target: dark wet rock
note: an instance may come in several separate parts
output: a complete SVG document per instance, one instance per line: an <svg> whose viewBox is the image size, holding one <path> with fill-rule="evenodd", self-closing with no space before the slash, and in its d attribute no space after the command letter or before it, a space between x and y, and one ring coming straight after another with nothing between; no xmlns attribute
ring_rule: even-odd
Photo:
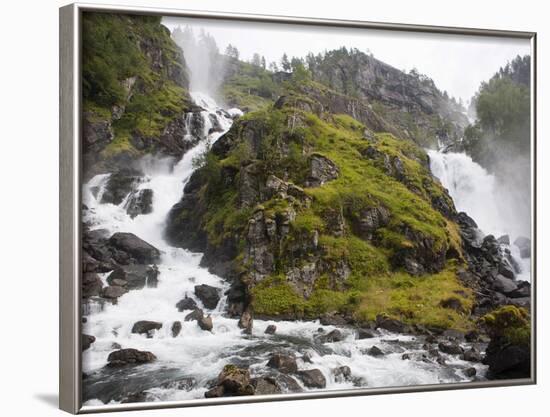
<svg viewBox="0 0 550 417"><path fill-rule="evenodd" d="M470 378L474 377L477 373L477 372L476 368L472 367L471 367L464 370L464 374L466 377L470 377Z"/></svg>
<svg viewBox="0 0 550 417"><path fill-rule="evenodd" d="M445 299L440 302L441 307L457 311L458 312L465 312L465 309L462 303L458 297L453 296Z"/></svg>
<svg viewBox="0 0 550 417"><path fill-rule="evenodd" d="M510 260L505 257L503 257L502 259L501 257L498 267L498 272L505 277L511 279L515 279L515 269Z"/></svg>
<svg viewBox="0 0 550 417"><path fill-rule="evenodd" d="M526 378L530 376L531 356L529 347L524 345L514 345L507 343L501 339L492 340L486 350L486 354L483 363L489 366L489 379L495 379Z"/></svg>
<svg viewBox="0 0 550 417"><path fill-rule="evenodd" d="M318 340L322 343L331 343L343 341L344 337L341 331L337 329L335 329L326 334L324 334L318 337Z"/></svg>
<svg viewBox="0 0 550 417"><path fill-rule="evenodd" d="M302 356L302 361L305 363L313 363L312 356L310 352L305 352Z"/></svg>
<svg viewBox="0 0 550 417"><path fill-rule="evenodd" d="M203 311L199 308L196 308L190 313L185 316L184 320L186 321L190 321L197 320L201 319L204 315Z"/></svg>
<svg viewBox="0 0 550 417"><path fill-rule="evenodd" d="M327 314L323 314L320 318L320 323L323 325L328 326L332 325L333 326L343 326L347 324L348 324L346 318L344 317L340 314L333 313L329 313Z"/></svg>
<svg viewBox="0 0 550 417"><path fill-rule="evenodd" d="M160 385L161 388L168 389L173 389L185 391L190 391L196 387L197 383L196 379L192 377L186 377L173 381L167 382Z"/></svg>
<svg viewBox="0 0 550 417"><path fill-rule="evenodd" d="M276 325L271 324L267 326L264 333L266 334L270 334L271 335L275 334L275 333L277 329Z"/></svg>
<svg viewBox="0 0 550 417"><path fill-rule="evenodd" d="M130 217L134 218L139 215L149 214L152 212L153 194L153 189L142 189L132 193L126 204L126 210Z"/></svg>
<svg viewBox="0 0 550 417"><path fill-rule="evenodd" d="M357 330L357 339L365 339L372 338L376 337L374 333L370 330L360 328L358 329Z"/></svg>
<svg viewBox="0 0 550 417"><path fill-rule="evenodd" d="M326 387L326 380L322 372L318 369L307 370L299 371L297 374L307 388L316 388L321 389Z"/></svg>
<svg viewBox="0 0 550 417"><path fill-rule="evenodd" d="M510 298L529 298L531 295L531 286L529 282L525 281L520 281L515 284L517 284L517 288L511 292L507 294Z"/></svg>
<svg viewBox="0 0 550 417"><path fill-rule="evenodd" d="M507 295L512 293L518 289L518 288L515 282L511 279L499 274L500 275L497 275L493 283L493 286L495 290L499 292Z"/></svg>
<svg viewBox="0 0 550 417"><path fill-rule="evenodd" d="M205 331L211 331L213 328L213 323L212 319L210 315L209 315L205 317L203 316L197 319L197 323L200 328Z"/></svg>
<svg viewBox="0 0 550 417"><path fill-rule="evenodd" d="M506 235L503 235L498 238L497 237L497 242L500 244L506 245L510 245L510 239L509 235L505 234Z"/></svg>
<svg viewBox="0 0 550 417"><path fill-rule="evenodd" d="M218 288L204 284L200 285L196 285L194 289L195 294L207 309L215 309L220 299L220 293Z"/></svg>
<svg viewBox="0 0 550 417"><path fill-rule="evenodd" d="M99 296L102 292L103 284L99 276L95 273L83 273L82 278L81 293L83 298L87 298L95 296Z"/></svg>
<svg viewBox="0 0 550 417"><path fill-rule="evenodd" d="M268 367L274 368L278 370L283 373L293 373L297 372L298 367L297 366L296 358L293 354L275 353L270 358L267 364Z"/></svg>
<svg viewBox="0 0 550 417"><path fill-rule="evenodd" d="M101 200L101 204L110 203L116 205L121 204L126 197L134 188L138 184L142 177L142 173L132 168L122 168L116 172L111 174L108 180L103 194Z"/></svg>
<svg viewBox="0 0 550 417"><path fill-rule="evenodd" d="M254 395L268 395L279 394L282 392L280 387L275 378L269 377L260 377L251 379L251 383L254 388Z"/></svg>
<svg viewBox="0 0 550 417"><path fill-rule="evenodd" d="M352 375L351 370L349 366L342 366L335 368L332 371L332 375L333 373L336 382L344 382L349 381L352 379Z"/></svg>
<svg viewBox="0 0 550 417"><path fill-rule="evenodd" d="M376 327L396 333L408 333L410 330L409 326L403 323L398 320L387 317L382 315L378 315L376 319Z"/></svg>
<svg viewBox="0 0 550 417"><path fill-rule="evenodd" d="M290 393L302 392L303 390L296 380L292 377L283 373L279 373L274 377L276 381L281 388L285 392L292 392Z"/></svg>
<svg viewBox="0 0 550 417"><path fill-rule="evenodd" d="M381 349L376 346L373 346L367 350L367 354L371 356L376 357L384 356L384 353Z"/></svg>
<svg viewBox="0 0 550 417"><path fill-rule="evenodd" d="M116 285L115 280L125 281L128 283L125 285L129 290L141 289L145 287L150 287L155 288L158 283L158 278L159 272L156 265L148 265L132 264L130 265L122 265L118 267L108 276L107 281L110 285Z"/></svg>
<svg viewBox="0 0 550 417"><path fill-rule="evenodd" d="M465 340L469 342L477 341L479 337L479 332L476 330L471 330L467 332L466 331L464 338L465 336Z"/></svg>
<svg viewBox="0 0 550 417"><path fill-rule="evenodd" d="M137 334L145 334L149 337L151 336L153 331L155 330L159 330L163 326L161 322L143 320L135 323L134 324L132 328L131 332Z"/></svg>
<svg viewBox="0 0 550 417"><path fill-rule="evenodd" d="M93 344L94 343L96 339L94 336L90 335L82 334L81 341L82 350L84 351L90 348L91 344Z"/></svg>
<svg viewBox="0 0 550 417"><path fill-rule="evenodd" d="M520 257L524 259L525 258L530 258L531 256L531 241L530 239L526 237L520 236L513 241L514 245L518 247L520 251Z"/></svg>
<svg viewBox="0 0 550 417"><path fill-rule="evenodd" d="M138 403L146 402L151 401L150 396L150 394L144 391L140 391L140 392L131 393L125 396L120 400L121 404Z"/></svg>
<svg viewBox="0 0 550 417"><path fill-rule="evenodd" d="M254 387L251 383L250 374L248 369L238 367L232 364L227 364L223 369L218 376L214 387L205 393L205 398L212 398L228 396L233 396L254 395Z"/></svg>
<svg viewBox="0 0 550 417"><path fill-rule="evenodd" d="M114 247L127 253L140 263L145 264L151 264L157 262L160 257L160 251L148 243L131 233L117 232L109 239L109 243Z"/></svg>
<svg viewBox="0 0 550 417"><path fill-rule="evenodd" d="M337 166L331 160L324 156L319 154L315 154L311 156L310 163L310 170L308 179L306 181L306 187L316 187L321 185L328 181L338 178L339 174L339 170Z"/></svg>
<svg viewBox="0 0 550 417"><path fill-rule="evenodd" d="M111 349L116 350L120 350L122 347L119 343L113 342L111 345Z"/></svg>
<svg viewBox="0 0 550 417"><path fill-rule="evenodd" d="M156 360L156 356L152 353L147 351L140 351L136 349L128 348L130 349L123 349L115 351L110 353L108 357L108 362L107 366L111 367L115 367L129 365L134 365L148 363Z"/></svg>
<svg viewBox="0 0 550 417"><path fill-rule="evenodd" d="M406 353L402 355L401 358L403 360L409 360L411 359L411 355L408 353Z"/></svg>
<svg viewBox="0 0 550 417"><path fill-rule="evenodd" d="M109 299L116 299L125 294L128 292L128 289L124 287L112 285L111 285L104 288L102 294L103 297Z"/></svg>
<svg viewBox="0 0 550 417"><path fill-rule="evenodd" d="M180 333L182 329L182 323L179 321L174 321L171 328L172 337L177 337Z"/></svg>
<svg viewBox="0 0 550 417"><path fill-rule="evenodd" d="M191 298L186 296L185 298L181 300L176 304L176 308L177 308L179 312L183 312L185 310L194 310L198 307L197 306L196 302Z"/></svg>
<svg viewBox="0 0 550 417"><path fill-rule="evenodd" d="M245 310L241 316L239 320L238 325L239 328L243 329L246 334L251 334L252 332L253 322L253 318L251 313L250 310Z"/></svg>
<svg viewBox="0 0 550 417"><path fill-rule="evenodd" d="M448 342L440 342L438 345L439 350L444 353L455 355L463 354L463 350L458 343L450 341Z"/></svg>
<svg viewBox="0 0 550 417"><path fill-rule="evenodd" d="M463 355L463 359L466 361L473 362L481 362L482 358L481 353L477 351L473 346L471 349L465 351Z"/></svg>

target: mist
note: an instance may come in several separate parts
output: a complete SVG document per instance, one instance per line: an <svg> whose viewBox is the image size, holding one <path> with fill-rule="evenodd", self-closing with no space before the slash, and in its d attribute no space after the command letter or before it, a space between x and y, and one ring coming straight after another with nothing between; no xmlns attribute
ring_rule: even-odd
<svg viewBox="0 0 550 417"><path fill-rule="evenodd" d="M220 53L215 39L208 33L203 30L198 31L198 35L189 25L182 29L179 25L172 32L172 37L178 46L183 50L185 62L188 70L190 86L190 91L203 93L213 97L219 97L219 89L223 80L225 67L224 58Z"/></svg>

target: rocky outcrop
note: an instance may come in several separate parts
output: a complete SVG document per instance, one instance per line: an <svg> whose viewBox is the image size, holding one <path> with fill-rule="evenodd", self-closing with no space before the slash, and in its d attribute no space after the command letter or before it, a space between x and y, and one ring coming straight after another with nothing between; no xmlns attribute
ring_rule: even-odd
<svg viewBox="0 0 550 417"><path fill-rule="evenodd" d="M313 154L310 158L310 166L309 175L305 183L306 187L315 187L320 186L327 182L338 178L339 174L339 170L337 166L331 160L324 156L319 154Z"/></svg>
<svg viewBox="0 0 550 417"><path fill-rule="evenodd" d="M308 370L302 370L297 373L298 376L302 381L306 387L311 388L322 389L326 387L326 380L322 372L318 369L312 369Z"/></svg>
<svg viewBox="0 0 550 417"><path fill-rule="evenodd" d="M272 355L267 364L267 366L276 369L280 372L285 373L295 373L298 369L296 359L293 354L276 353Z"/></svg>
<svg viewBox="0 0 550 417"><path fill-rule="evenodd" d="M226 365L218 376L214 387L205 393L205 398L211 398L227 396L234 396L253 395L255 391L254 387L251 382L250 374L248 369L238 367L234 365Z"/></svg>
<svg viewBox="0 0 550 417"><path fill-rule="evenodd" d="M142 320L135 323L132 328L131 332L138 334L146 334L148 337L152 337L152 333L156 330L162 329L163 324L160 322L150 321L146 320Z"/></svg>
<svg viewBox="0 0 550 417"><path fill-rule="evenodd" d="M117 280L119 285L124 286L130 290L137 289L141 289L147 286L153 288L157 286L159 272L156 265L148 265L132 264L130 265L122 265L117 267L107 278L107 282L110 284L116 284Z"/></svg>
<svg viewBox="0 0 550 417"><path fill-rule="evenodd" d="M195 294L199 300L203 303L204 307L211 309L215 309L220 299L220 293L219 289L205 284L195 286L194 290Z"/></svg>
<svg viewBox="0 0 550 417"><path fill-rule="evenodd" d="M140 181L143 175L140 171L133 168L127 168L123 167L110 175L100 201L103 204L108 203L116 205L121 204L126 197L132 192L134 191L135 187Z"/></svg>
<svg viewBox="0 0 550 417"><path fill-rule="evenodd" d="M140 215L148 214L152 212L153 190L149 189L141 189L131 194L126 205L126 209L129 215L133 218Z"/></svg>

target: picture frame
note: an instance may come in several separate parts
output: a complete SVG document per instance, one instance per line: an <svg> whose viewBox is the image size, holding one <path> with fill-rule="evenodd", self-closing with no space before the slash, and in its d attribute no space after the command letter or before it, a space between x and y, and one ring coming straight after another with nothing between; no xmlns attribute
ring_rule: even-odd
<svg viewBox="0 0 550 417"><path fill-rule="evenodd" d="M428 391L527 385L536 383L536 313L537 293L536 260L536 225L537 221L536 206L536 92L537 42L536 33L511 31L352 21L198 11L76 3L60 8L60 191L59 195L60 215L60 274L59 405L62 410L75 414L111 411L134 410L274 401L280 401ZM207 19L211 21L243 22L259 24L280 24L319 28L393 31L397 33L414 33L442 35L458 35L508 39L521 39L530 41L530 168L531 199L529 203L531 244L530 267L530 340L531 368L529 377L478 381L465 383L457 382L401 386L366 387L253 396L237 396L153 402L128 403L124 404L83 405L82 356L82 251L83 157L82 140L83 122L82 51L83 47L82 26L83 16L87 13L106 13L196 19Z"/></svg>

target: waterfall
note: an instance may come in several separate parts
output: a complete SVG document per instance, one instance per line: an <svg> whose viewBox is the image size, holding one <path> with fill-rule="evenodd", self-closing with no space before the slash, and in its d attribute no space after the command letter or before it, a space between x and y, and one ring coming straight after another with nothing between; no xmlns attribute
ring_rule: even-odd
<svg viewBox="0 0 550 417"><path fill-rule="evenodd" d="M169 159L144 158L140 164L145 177L137 186L137 190L150 188L153 192L152 212L132 217L127 213L123 202L119 205L101 203L101 196L109 179L109 174L98 175L83 186L83 200L87 207L84 219L92 229L106 229L108 233L131 232L158 248L162 253L158 268L158 287L132 290L118 298L117 303L86 304L83 333L92 335L97 339L82 355L82 368L86 376L83 385L85 405L98 405L108 402L117 402L127 394L146 391L148 401L161 401L203 398L210 382L228 362L248 366L253 376L271 375L266 364L271 354L278 350L289 350L297 356L299 369L319 369L327 380L327 390L360 387L383 387L469 381L463 370L473 364L451 357L447 359L454 367L443 367L434 361L402 360L402 354L422 356L425 352L421 337L394 334L381 330L373 338L358 340L354 329L340 328L344 340L332 343L319 343L320 331L327 333L337 328L314 321L278 321L276 335L265 334L264 329L273 322L255 320L251 336L242 333L237 320L224 315L224 297L214 310L203 309L213 318L213 332L201 330L194 321L183 321L186 313L178 312L175 304L186 296L194 298L198 305L203 306L193 293L195 285L206 284L219 288L222 294L230 287L227 282L200 266L201 254L170 246L163 238L164 222L171 207L181 199L184 186L193 171L193 160L230 128L233 116L241 114L238 109L221 110L207 94L193 93L193 100L206 110L199 114L203 120L201 133L192 129L189 114L186 135L199 135L200 141L175 164ZM119 348L132 348L153 352L158 359L150 364L120 369L106 368L108 354ZM148 336L131 333L133 324L141 319L161 322L163 327ZM332 372L338 366L350 366L354 380L339 381ZM193 378L192 388L185 389L169 383L183 378ZM387 353L381 359L365 353L375 345ZM172 337L171 326L176 321L181 321L182 329L176 337ZM213 132L210 128L213 120L222 127L221 131ZM475 364L479 376L485 373L485 365ZM105 283L109 272L100 276ZM298 381L302 389L311 390ZM310 360L301 359L306 354Z"/></svg>
<svg viewBox="0 0 550 417"><path fill-rule="evenodd" d="M508 234L512 243L518 236L529 236L529 232L524 230L519 226L524 223L517 220L518 213L514 208L514 195L508 190L499 185L496 178L464 153L459 153L428 150L431 171L448 191L454 202L457 210L465 212L475 220L481 230L486 234L492 234L497 237ZM520 259L518 248L513 243L510 247L513 256L520 264L522 272L518 275L518 279L529 280L530 274L530 259Z"/></svg>

